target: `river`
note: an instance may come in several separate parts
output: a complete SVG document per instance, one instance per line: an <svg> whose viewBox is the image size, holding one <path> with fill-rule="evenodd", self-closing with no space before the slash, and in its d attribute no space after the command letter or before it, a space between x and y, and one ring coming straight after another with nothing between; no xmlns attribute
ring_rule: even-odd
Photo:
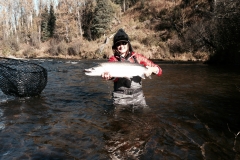
<svg viewBox="0 0 240 160"><path fill-rule="evenodd" d="M25 159L42 160L71 160L82 159L87 160L130 159L153 160L164 159L178 160L182 159L197 160L209 160L218 159L227 160L240 159L240 67L209 66L201 63L171 63L159 61L154 61L161 66L164 74L160 77L154 76L143 80L143 89L149 108L142 110L130 110L120 111L112 105L111 96L113 85L111 81L106 81L99 77L84 76L83 69L91 67L101 61L97 60L60 60L42 59L32 61L39 64L48 70L48 83L40 96L28 98L17 98L5 95L0 90L0 160L21 160Z"/></svg>

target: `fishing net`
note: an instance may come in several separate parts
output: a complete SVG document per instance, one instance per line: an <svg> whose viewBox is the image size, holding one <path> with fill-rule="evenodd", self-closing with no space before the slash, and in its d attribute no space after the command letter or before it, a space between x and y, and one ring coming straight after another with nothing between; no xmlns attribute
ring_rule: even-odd
<svg viewBox="0 0 240 160"><path fill-rule="evenodd" d="M19 60L7 58L1 58L0 56L0 87L2 91L4 94L19 97L29 97L39 95L45 87L47 83L47 70L39 65L22 60Z"/></svg>

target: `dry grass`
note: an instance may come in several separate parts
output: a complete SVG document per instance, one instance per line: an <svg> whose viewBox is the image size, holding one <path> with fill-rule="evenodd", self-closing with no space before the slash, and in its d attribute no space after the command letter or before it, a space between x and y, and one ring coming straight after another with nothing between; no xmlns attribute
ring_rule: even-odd
<svg viewBox="0 0 240 160"><path fill-rule="evenodd" d="M132 46L135 52L138 52L151 59L160 59L167 60L171 59L180 60L190 60L207 59L207 54L202 52L190 53L178 53L182 46L181 42L176 35L178 34L168 31L155 31L154 28L159 22L158 15L163 9L168 10L173 7L180 4L181 0L166 0L162 1L156 0L149 0L144 2L144 6L142 9L140 2L134 7L129 9L118 17L121 17L121 23L113 23L112 26L111 31L107 32L105 36L98 39L94 41L89 41L84 39L78 38L72 39L72 41L68 43L63 41L59 42L54 40L55 39L39 44L34 48L24 44L19 45L20 47L19 51L14 53L7 52L7 54L5 50L0 50L0 54L11 55L18 57L36 57L34 58L47 57L60 58L93 59L91 58L97 59L105 57L106 58L110 57L113 54L112 49L112 37L107 44L104 44L105 39L115 33L118 29L123 28L129 36L131 41ZM142 13L146 13L144 18Z"/></svg>

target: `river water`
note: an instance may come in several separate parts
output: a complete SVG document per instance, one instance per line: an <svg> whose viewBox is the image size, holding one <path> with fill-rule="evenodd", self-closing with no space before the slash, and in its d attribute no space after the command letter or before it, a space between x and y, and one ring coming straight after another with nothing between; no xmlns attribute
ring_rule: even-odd
<svg viewBox="0 0 240 160"><path fill-rule="evenodd" d="M229 160L240 159L240 70L238 66L229 68L218 66L210 66L199 63L171 63L156 61L163 69L163 73L161 77L154 76L150 79L143 80L143 88L149 108L142 110L130 110L120 111L112 105L111 96L113 85L111 81L106 81L99 77L84 76L83 69L91 67L101 61L97 60L30 60L45 67L48 71L48 84L40 96L28 98L17 98L4 95L0 90L0 160L21 160L25 159L42 160L71 160L82 159L86 160L131 159L149 159L153 160L164 159L176 160L180 159L199 160L205 159L210 160L216 159Z"/></svg>

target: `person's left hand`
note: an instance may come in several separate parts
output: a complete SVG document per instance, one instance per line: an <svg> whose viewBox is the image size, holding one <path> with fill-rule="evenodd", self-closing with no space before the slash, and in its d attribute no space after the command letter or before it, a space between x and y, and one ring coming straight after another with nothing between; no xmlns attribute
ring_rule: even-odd
<svg viewBox="0 0 240 160"><path fill-rule="evenodd" d="M159 70L158 67L154 67L146 66L147 70L145 71L145 75L148 77L153 73L157 74Z"/></svg>

